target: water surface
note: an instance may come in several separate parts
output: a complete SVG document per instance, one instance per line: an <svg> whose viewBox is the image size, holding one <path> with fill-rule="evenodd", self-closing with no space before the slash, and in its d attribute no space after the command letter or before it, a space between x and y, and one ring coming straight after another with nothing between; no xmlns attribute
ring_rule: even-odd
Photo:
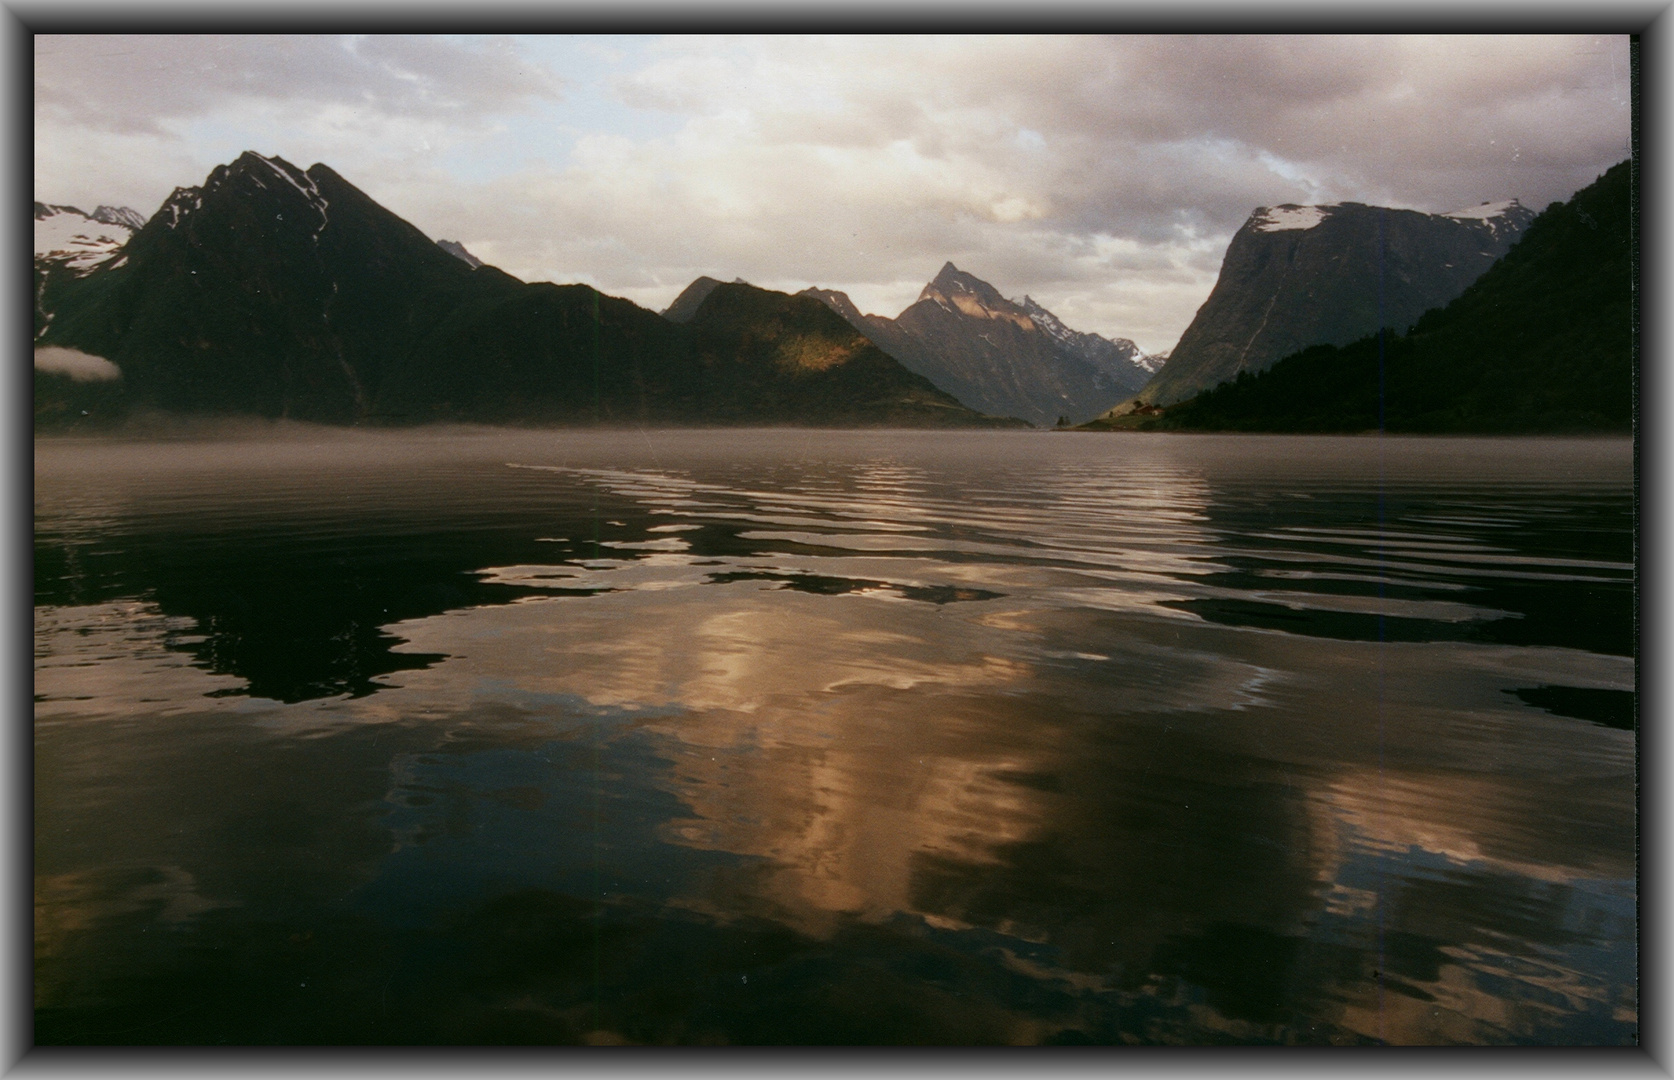
<svg viewBox="0 0 1674 1080"><path fill-rule="evenodd" d="M758 431L754 432L299 432L143 443L53 440L36 443L36 1024L40 1043L642 1042L647 1043L1632 1043L1637 1030L1632 449L1626 441Z"/></svg>

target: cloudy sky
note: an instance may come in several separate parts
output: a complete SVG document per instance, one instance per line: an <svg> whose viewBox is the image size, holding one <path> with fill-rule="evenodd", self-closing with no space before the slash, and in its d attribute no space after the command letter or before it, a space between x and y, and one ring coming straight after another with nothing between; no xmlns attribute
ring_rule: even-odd
<svg viewBox="0 0 1674 1080"><path fill-rule="evenodd" d="M1626 37L674 37L39 37L35 39L35 198L91 208L102 202L153 212L175 186L191 185L247 148L305 165L321 161L433 237L462 240L475 254L527 280L582 281L659 310L699 273L793 291L811 284L846 290L864 310L895 316L948 259L1013 296L1031 294L1075 328L1131 338L1151 352L1170 348L1212 287L1228 239L1256 206L1348 200L1442 212L1513 196L1536 208L1564 198L1629 153L1629 51Z"/></svg>

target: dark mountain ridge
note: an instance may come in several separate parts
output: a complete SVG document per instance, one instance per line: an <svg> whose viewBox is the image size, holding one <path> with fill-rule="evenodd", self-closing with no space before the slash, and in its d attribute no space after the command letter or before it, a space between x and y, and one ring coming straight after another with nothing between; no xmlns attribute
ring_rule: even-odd
<svg viewBox="0 0 1674 1080"><path fill-rule="evenodd" d="M690 322L695 316L699 308L714 289L724 283L717 279L706 276L700 276L692 281L661 314L669 321L682 324Z"/></svg>
<svg viewBox="0 0 1674 1080"><path fill-rule="evenodd" d="M753 302L760 326L737 315L738 297L700 306L688 327L582 285L526 284L489 265L472 266L384 208L323 164L302 170L284 160L250 153L214 170L200 187L177 189L113 261L63 291L37 344L70 347L108 359L121 368L124 407L177 412L283 417L333 423L407 423L424 421L989 424L878 351L817 302L735 285L763 297ZM37 418L77 415L75 385L37 372Z"/></svg>

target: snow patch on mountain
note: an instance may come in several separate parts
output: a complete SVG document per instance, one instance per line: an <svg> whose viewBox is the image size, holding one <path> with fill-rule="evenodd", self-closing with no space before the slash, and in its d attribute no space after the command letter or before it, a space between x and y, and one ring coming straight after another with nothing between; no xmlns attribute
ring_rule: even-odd
<svg viewBox="0 0 1674 1080"><path fill-rule="evenodd" d="M132 208L101 205L90 215L92 220L107 224L124 226L135 233L146 224L146 217Z"/></svg>
<svg viewBox="0 0 1674 1080"><path fill-rule="evenodd" d="M1275 207L1257 209L1251 219L1251 225L1256 231L1269 232L1312 229L1329 216L1330 206L1300 206L1293 204L1285 204Z"/></svg>
<svg viewBox="0 0 1674 1080"><path fill-rule="evenodd" d="M1155 354L1140 353L1134 359L1134 363L1151 374L1155 374L1166 364L1172 351L1172 349Z"/></svg>
<svg viewBox="0 0 1674 1080"><path fill-rule="evenodd" d="M1536 215L1534 211L1522 205L1518 199L1484 202L1477 206L1454 211L1440 216L1465 222L1479 222L1487 228L1496 240L1506 231L1519 231L1527 226Z"/></svg>
<svg viewBox="0 0 1674 1080"><path fill-rule="evenodd" d="M1029 296L1010 301L1025 313L1034 325L1068 352L1094 362L1112 362L1130 364L1152 374L1162 365L1160 360L1153 365L1147 362L1151 359L1133 341L1123 338L1107 338L1095 333L1076 331L1066 326L1060 319Z"/></svg>
<svg viewBox="0 0 1674 1080"><path fill-rule="evenodd" d="M202 189L197 187L177 187L159 210L156 216L164 219L165 226L171 229L178 227L181 220L190 213L201 208L203 200Z"/></svg>
<svg viewBox="0 0 1674 1080"><path fill-rule="evenodd" d="M1463 219L1486 219L1494 217L1504 216L1511 207L1521 205L1516 198L1494 202L1484 202L1478 206L1454 211L1441 216Z"/></svg>
<svg viewBox="0 0 1674 1080"><path fill-rule="evenodd" d="M296 189L324 217L329 204L327 200L321 195L314 181L300 170L293 174L280 159L264 157L260 155L249 155L257 161L267 166L273 173Z"/></svg>
<svg viewBox="0 0 1674 1080"><path fill-rule="evenodd" d="M238 159L240 163L247 161L264 166L274 175L289 185L302 195L312 209L320 215L320 221L312 236L317 244L320 234L329 222L328 210L329 202L319 191L314 181L302 170L291 171L295 168L277 157L270 158L248 151ZM258 172L251 170L251 179L265 188Z"/></svg>
<svg viewBox="0 0 1674 1080"><path fill-rule="evenodd" d="M133 235L134 229L124 224L98 220L73 207L37 203L35 217L35 256L64 266L77 276L84 276L117 254Z"/></svg>
<svg viewBox="0 0 1674 1080"><path fill-rule="evenodd" d="M329 202L320 192L313 179L281 158L268 158L253 152L246 152L230 165L217 167L202 187L179 187L174 190L156 215L170 229L178 228L184 219L202 208L206 194L213 195L234 184L248 184L265 191L280 193L288 188L301 195L308 209L320 217L312 232L312 238L317 245L321 233L329 222L328 210ZM278 180L281 184L270 186L268 180Z"/></svg>

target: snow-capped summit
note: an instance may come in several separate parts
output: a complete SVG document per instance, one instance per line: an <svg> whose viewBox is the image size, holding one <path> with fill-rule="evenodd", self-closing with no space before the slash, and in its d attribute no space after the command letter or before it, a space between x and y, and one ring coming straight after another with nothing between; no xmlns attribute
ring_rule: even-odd
<svg viewBox="0 0 1674 1080"><path fill-rule="evenodd" d="M1515 200L1504 200L1444 215L1348 201L1308 206L1291 204L1257 208L1230 241L1216 286L1177 343L1170 358L1138 394L1143 403L1167 407L1246 372L1259 373L1286 356L1318 344L1342 346L1386 326L1403 331L1429 309L1441 307L1459 295L1515 242L1535 215Z"/></svg>
<svg viewBox="0 0 1674 1080"><path fill-rule="evenodd" d="M1252 215L1247 226L1261 232L1269 232L1312 229L1326 219L1334 208L1334 204L1311 205L1283 204L1278 206L1258 208Z"/></svg>
<svg viewBox="0 0 1674 1080"><path fill-rule="evenodd" d="M1026 294L1022 299L1013 301L1030 319L1039 330L1058 343L1063 349L1094 363L1101 364L1130 365L1152 374L1162 365L1160 360L1154 361L1128 338L1107 338L1095 333L1076 331L1066 326L1060 319Z"/></svg>
<svg viewBox="0 0 1674 1080"><path fill-rule="evenodd" d="M1485 201L1477 206L1454 211L1440 216L1467 222L1481 222L1496 239L1504 235L1514 235L1520 233L1537 216L1535 211L1522 205L1518 199L1512 199L1496 201Z"/></svg>
<svg viewBox="0 0 1674 1080"><path fill-rule="evenodd" d="M1311 205L1283 204L1271 207L1257 207L1246 224L1246 228L1259 232L1275 232L1313 229L1336 213L1344 204L1334 203ZM1519 233L1536 214L1514 199L1486 201L1479 205L1435 216L1467 222L1481 222L1494 235Z"/></svg>
<svg viewBox="0 0 1674 1080"><path fill-rule="evenodd" d="M1486 219L1503 215L1512 207L1521 205L1517 199L1495 201L1485 201L1476 206L1450 212L1442 216L1455 218Z"/></svg>
<svg viewBox="0 0 1674 1080"><path fill-rule="evenodd" d="M129 215L144 222L136 212L126 208L102 207L92 216L72 206L35 202L35 254L38 259L64 267L76 276L84 276L117 254L136 231L136 227L128 223Z"/></svg>
<svg viewBox="0 0 1674 1080"><path fill-rule="evenodd" d="M124 226L135 232L144 227L147 218L130 207L116 207L100 204L90 216L92 220L107 224Z"/></svg>

